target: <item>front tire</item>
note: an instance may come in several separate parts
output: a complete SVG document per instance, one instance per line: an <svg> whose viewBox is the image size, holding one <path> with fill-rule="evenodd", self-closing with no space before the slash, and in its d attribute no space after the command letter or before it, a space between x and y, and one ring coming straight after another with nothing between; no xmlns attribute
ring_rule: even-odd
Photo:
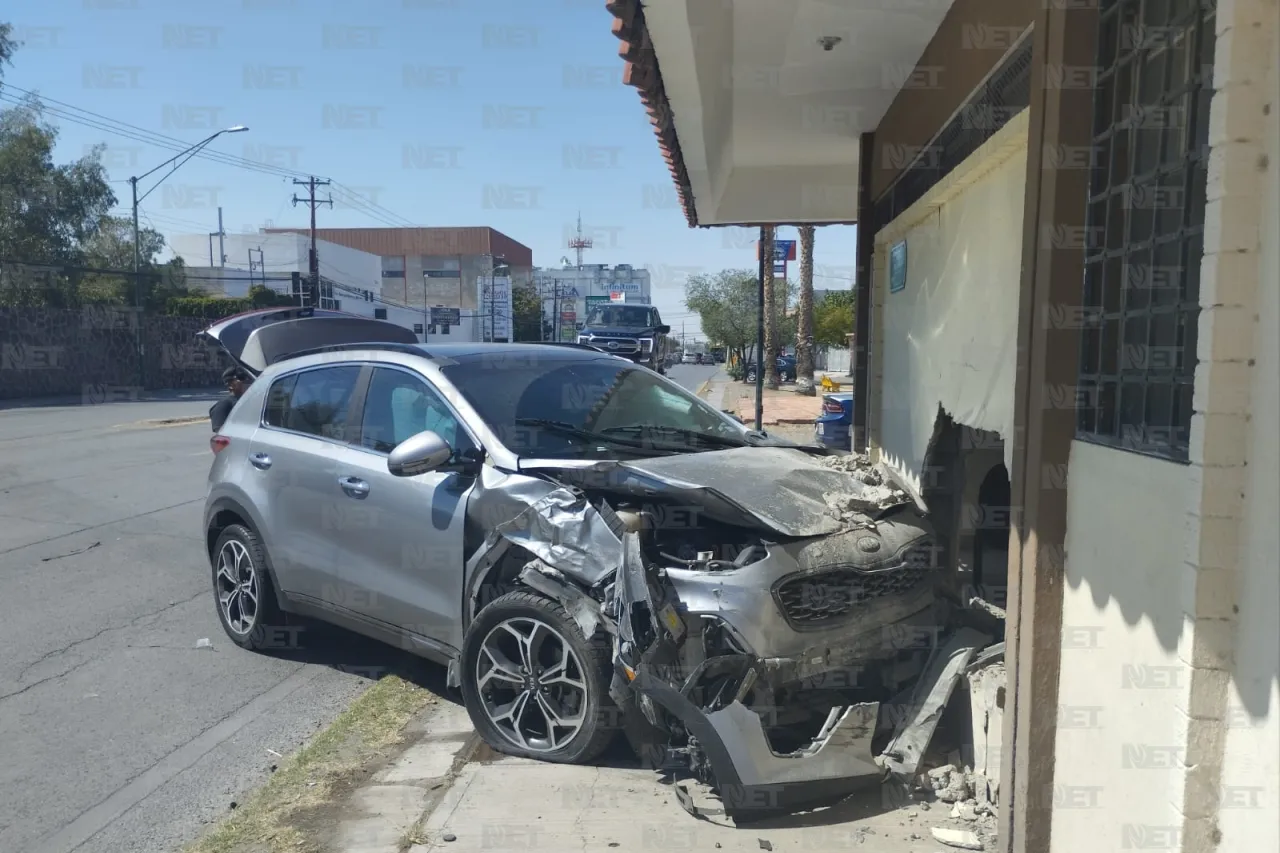
<svg viewBox="0 0 1280 853"><path fill-rule="evenodd" d="M471 720L488 745L505 754L556 763L579 764L592 762L609 746L618 730L606 716L614 707L607 690L612 676L611 643L602 631L588 640L560 604L523 589L502 596L484 607L467 630L462 649L462 693Z"/></svg>
<svg viewBox="0 0 1280 853"><path fill-rule="evenodd" d="M212 579L218 616L225 633L236 645L249 650L263 650L272 645L272 629L283 624L285 620L278 606L268 569L264 548L255 532L242 524L231 524L223 530L216 541L212 562Z"/></svg>

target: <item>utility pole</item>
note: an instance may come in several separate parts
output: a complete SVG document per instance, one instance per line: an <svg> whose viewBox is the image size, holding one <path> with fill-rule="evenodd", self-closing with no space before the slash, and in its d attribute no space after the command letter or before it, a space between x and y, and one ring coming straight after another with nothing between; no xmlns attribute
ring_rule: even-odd
<svg viewBox="0 0 1280 853"><path fill-rule="evenodd" d="M224 244L225 232L223 222L223 209L219 205L218 212L218 230L217 235L219 239L219 258L218 267L225 267L225 242Z"/></svg>
<svg viewBox="0 0 1280 853"><path fill-rule="evenodd" d="M316 190L317 186L325 186L329 184L330 180L319 180L312 175L306 181L294 179L293 184L308 187L308 198L300 199L295 192L291 203L296 207L300 202L308 205L310 209L310 234L311 242L309 254L309 266L311 295L310 302L313 307L318 307L320 299L320 280L317 244L316 207L321 204L334 205L331 197L327 199L316 199Z"/></svg>

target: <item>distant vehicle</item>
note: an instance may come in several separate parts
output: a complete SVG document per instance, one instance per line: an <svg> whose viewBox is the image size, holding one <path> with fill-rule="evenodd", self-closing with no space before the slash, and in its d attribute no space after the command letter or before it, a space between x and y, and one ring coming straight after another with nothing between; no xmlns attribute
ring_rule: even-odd
<svg viewBox="0 0 1280 853"><path fill-rule="evenodd" d="M796 375L796 361L794 357L782 355L777 357L776 362L779 382L793 382ZM756 382L756 365L753 361L746 365L745 372L745 382L752 383Z"/></svg>
<svg viewBox="0 0 1280 853"><path fill-rule="evenodd" d="M681 359L681 364L698 364L698 354L689 352L685 352Z"/></svg>
<svg viewBox="0 0 1280 853"><path fill-rule="evenodd" d="M711 355L713 363L721 364L726 362L726 355L723 349L712 350Z"/></svg>
<svg viewBox="0 0 1280 853"><path fill-rule="evenodd" d="M852 419L852 408L853 394L849 391L824 394L821 414L815 421L815 432L817 440L825 446L849 449L851 445L850 434Z"/></svg>
<svg viewBox="0 0 1280 853"><path fill-rule="evenodd" d="M665 372L666 366L663 354L667 351L670 326L663 324L658 309L647 305L611 303L592 307L583 328L578 334L577 343L588 345L647 367L659 373Z"/></svg>

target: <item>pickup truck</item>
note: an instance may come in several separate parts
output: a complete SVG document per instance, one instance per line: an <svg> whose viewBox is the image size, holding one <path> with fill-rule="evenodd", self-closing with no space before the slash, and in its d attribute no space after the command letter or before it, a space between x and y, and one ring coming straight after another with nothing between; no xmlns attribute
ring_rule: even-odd
<svg viewBox="0 0 1280 853"><path fill-rule="evenodd" d="M663 324L657 308L646 305L612 303L593 307L588 315L583 329L578 333L577 342L591 346L613 355L625 358L660 373L665 373L670 326Z"/></svg>

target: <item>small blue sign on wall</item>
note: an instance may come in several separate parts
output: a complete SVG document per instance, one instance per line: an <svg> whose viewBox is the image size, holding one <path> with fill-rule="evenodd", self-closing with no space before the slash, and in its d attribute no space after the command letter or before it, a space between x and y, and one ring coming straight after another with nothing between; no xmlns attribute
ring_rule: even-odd
<svg viewBox="0 0 1280 853"><path fill-rule="evenodd" d="M889 262L889 292L893 293L905 290L907 275L907 244L904 239L891 247Z"/></svg>

